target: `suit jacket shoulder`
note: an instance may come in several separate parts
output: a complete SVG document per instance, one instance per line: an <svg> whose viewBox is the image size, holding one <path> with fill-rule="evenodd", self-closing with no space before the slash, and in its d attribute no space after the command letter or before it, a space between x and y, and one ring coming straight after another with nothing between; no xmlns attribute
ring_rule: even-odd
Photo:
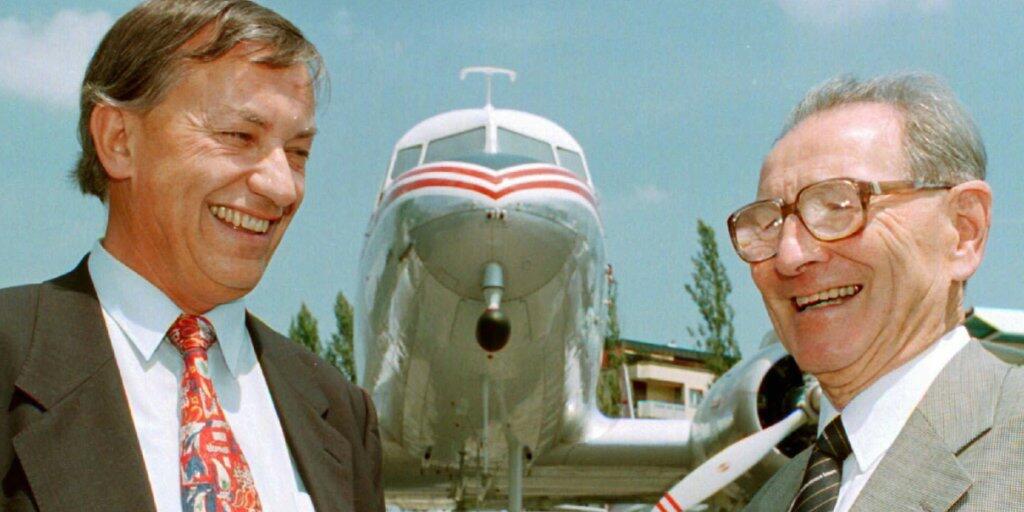
<svg viewBox="0 0 1024 512"><path fill-rule="evenodd" d="M27 356L36 315L40 285L36 284L4 289L0 289L0 410L0 475L7 475L14 458L14 450L11 440L14 427L7 412L13 409L12 401L15 393L15 383Z"/></svg>
<svg viewBox="0 0 1024 512"><path fill-rule="evenodd" d="M35 321L40 285L36 284L0 289L0 352L3 356L0 360L0 405L7 407L18 371L25 360Z"/></svg>

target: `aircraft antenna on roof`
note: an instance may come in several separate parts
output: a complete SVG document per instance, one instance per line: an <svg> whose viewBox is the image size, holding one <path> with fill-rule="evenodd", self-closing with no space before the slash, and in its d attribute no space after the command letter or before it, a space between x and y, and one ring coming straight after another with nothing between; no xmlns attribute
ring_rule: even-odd
<svg viewBox="0 0 1024 512"><path fill-rule="evenodd" d="M485 75L486 85L486 107L492 107L492 76L496 74L502 74L508 76L511 82L515 82L516 76L515 71L503 68L483 66L464 67L460 72L460 80L465 80L469 74L479 73Z"/></svg>

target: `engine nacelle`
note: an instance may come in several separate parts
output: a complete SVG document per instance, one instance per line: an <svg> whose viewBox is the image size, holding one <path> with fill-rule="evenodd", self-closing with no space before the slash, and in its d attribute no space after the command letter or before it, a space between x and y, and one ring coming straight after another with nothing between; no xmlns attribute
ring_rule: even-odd
<svg viewBox="0 0 1024 512"><path fill-rule="evenodd" d="M757 354L744 360L716 381L695 415L691 432L692 462L694 468L711 456L741 439L775 424L794 410L804 387L804 378L794 360L778 341L764 345ZM808 424L782 441L771 453L727 488L727 494L749 497L789 459L811 444L816 436L816 425Z"/></svg>

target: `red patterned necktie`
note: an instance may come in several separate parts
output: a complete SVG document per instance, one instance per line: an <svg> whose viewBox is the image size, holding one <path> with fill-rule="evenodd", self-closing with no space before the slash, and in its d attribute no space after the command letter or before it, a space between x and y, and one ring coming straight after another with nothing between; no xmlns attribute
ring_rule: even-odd
<svg viewBox="0 0 1024 512"><path fill-rule="evenodd" d="M183 355L184 365L179 402L181 415L179 432L180 450L180 477L182 510L186 512L257 512L262 510L249 467L237 443L217 398L209 373L207 351L217 340L211 323L202 316L181 314L165 336Z"/></svg>

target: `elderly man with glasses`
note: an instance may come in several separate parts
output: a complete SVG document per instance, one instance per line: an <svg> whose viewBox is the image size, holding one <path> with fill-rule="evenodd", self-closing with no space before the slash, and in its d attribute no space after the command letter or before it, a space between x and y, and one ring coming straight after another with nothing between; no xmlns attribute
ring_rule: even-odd
<svg viewBox="0 0 1024 512"><path fill-rule="evenodd" d="M964 329L964 285L981 264L991 221L991 190L985 182L986 153L973 122L948 89L929 76L897 75L863 82L847 78L831 80L811 91L797 107L762 166L756 201L739 209L727 219L733 245L750 269L778 336L803 371L815 375L824 391L816 443L788 463L758 492L747 511L890 511L894 510L965 511L1024 510L1024 371L991 355Z"/></svg>

